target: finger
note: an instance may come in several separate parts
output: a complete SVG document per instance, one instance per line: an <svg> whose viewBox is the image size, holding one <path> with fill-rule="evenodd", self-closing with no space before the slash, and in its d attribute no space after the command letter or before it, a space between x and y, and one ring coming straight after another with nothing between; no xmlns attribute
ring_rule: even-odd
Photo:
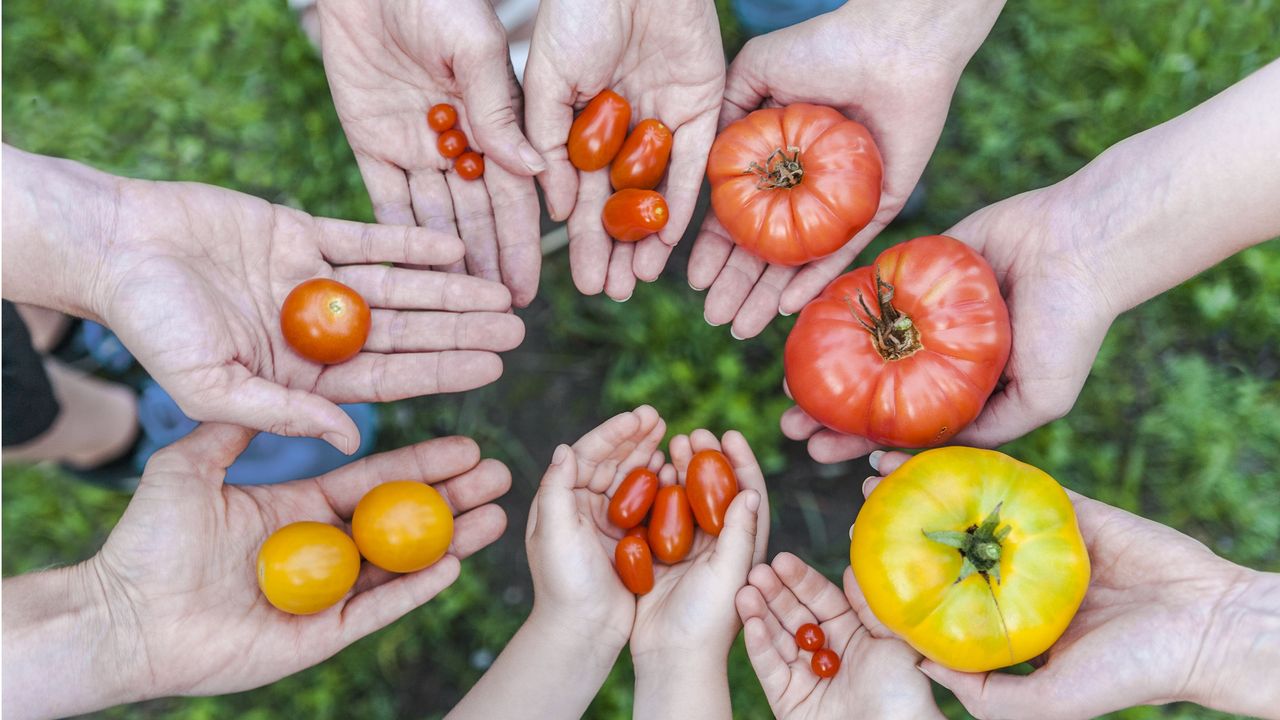
<svg viewBox="0 0 1280 720"><path fill-rule="evenodd" d="M632 270L637 280L648 282L653 282L661 275L672 252L673 247L664 243L659 236L649 236L636 243Z"/></svg>
<svg viewBox="0 0 1280 720"><path fill-rule="evenodd" d="M332 265L384 263L403 263L419 265L436 265L454 262L462 258L465 250L461 240L454 236L414 227L369 224L317 217L317 242L322 255Z"/></svg>
<svg viewBox="0 0 1280 720"><path fill-rule="evenodd" d="M502 359L494 353L475 351L446 351L440 352L382 354L365 351L343 364L326 366L318 378L315 392L336 402L387 402L417 396L465 391L486 385L498 379L502 373Z"/></svg>
<svg viewBox="0 0 1280 720"><path fill-rule="evenodd" d="M537 177L543 188L549 215L553 220L562 221L569 217L573 210L578 192L578 172L569 162L566 144L573 119L574 89L559 77L558 71L551 59L535 43L530 54L524 76L525 126L529 141L547 164L547 170Z"/></svg>
<svg viewBox="0 0 1280 720"><path fill-rule="evenodd" d="M464 50L455 57L454 72L462 92L462 98L474 146L507 171L522 176L531 176L546 170L547 164L526 138L520 128L514 100L518 93L505 36L500 27L493 27L491 32L472 39L463 45Z"/></svg>
<svg viewBox="0 0 1280 720"><path fill-rule="evenodd" d="M443 171L433 168L413 172L409 173L409 187L412 203L412 211L416 224L424 228L456 237L459 235L451 194Z"/></svg>
<svg viewBox="0 0 1280 720"><path fill-rule="evenodd" d="M871 453L868 459L869 463L874 469L882 475L889 475L912 457L909 453L895 451L887 452L878 450Z"/></svg>
<svg viewBox="0 0 1280 720"><path fill-rule="evenodd" d="M518 316L509 313L483 312L456 313L373 310L370 333L363 350L367 352L388 353L430 352L448 350L481 350L499 352L511 350L519 346L525 335L524 323Z"/></svg>
<svg viewBox="0 0 1280 720"><path fill-rule="evenodd" d="M237 425L205 422L183 438L156 452L148 459L141 481L148 484L161 484L171 481L188 484L192 475L203 478L220 485L225 477L225 471L245 449L256 434L254 430Z"/></svg>
<svg viewBox="0 0 1280 720"><path fill-rule="evenodd" d="M716 326L725 324L733 320L766 268L766 263L742 248L734 248L725 266L712 284L706 298L704 317L709 324Z"/></svg>
<svg viewBox="0 0 1280 720"><path fill-rule="evenodd" d="M497 541L506 529L507 517L502 508L495 504L486 504L455 517L454 535L447 555L464 560Z"/></svg>
<svg viewBox="0 0 1280 720"><path fill-rule="evenodd" d="M568 528L576 513L574 491L578 478L578 460L572 448L561 443L556 449L550 465L542 478L535 500L539 521L545 527Z"/></svg>
<svg viewBox="0 0 1280 720"><path fill-rule="evenodd" d="M1022 677L1001 672L967 673L952 670L925 658L918 667L925 675L952 692L972 715L982 718L994 717L1009 718L1044 718L1046 705L1052 708L1056 693L1037 677L1038 671ZM1069 717L1094 717L1122 707L1091 701L1087 693L1073 695Z"/></svg>
<svg viewBox="0 0 1280 720"><path fill-rule="evenodd" d="M745 584L746 575L751 568L756 552L756 540L759 512L761 508L761 495L755 490L749 489L738 493L731 502L724 518L724 526L716 541L708 564L725 578L735 578L737 582Z"/></svg>
<svg viewBox="0 0 1280 720"><path fill-rule="evenodd" d="M689 464L695 451L689 437L683 434L674 436L668 443L668 452L671 458L671 464L679 478L684 478Z"/></svg>
<svg viewBox="0 0 1280 720"><path fill-rule="evenodd" d="M594 493L604 494L621 483L627 473L632 469L643 466L652 461L652 457L666 432L666 425L651 406L641 406L632 412L640 422L631 436L618 443L605 461L597 464L587 484L587 488Z"/></svg>
<svg viewBox="0 0 1280 720"><path fill-rule="evenodd" d="M766 556L771 525L767 490L763 472L745 437L739 431L728 431L723 437L721 445L734 470L740 490L747 489L753 490L759 494L762 508L756 513L757 523L753 562L758 563L762 562Z"/></svg>
<svg viewBox="0 0 1280 720"><path fill-rule="evenodd" d="M791 676L789 664L783 658L771 640L766 624L761 618L753 617L744 621L744 642L749 659L766 696L771 702L775 702L782 697L790 683Z"/></svg>
<svg viewBox="0 0 1280 720"><path fill-rule="evenodd" d="M511 308L511 293L499 283L457 274L373 265L360 265L335 268L335 278L358 292L371 307L407 310L484 311L505 312Z"/></svg>
<svg viewBox="0 0 1280 720"><path fill-rule="evenodd" d="M670 163L666 177L659 190L667 202L668 210L668 222L659 233L660 240L669 247L674 247L683 237L693 214L706 170L708 154L715 136L717 113L713 110L702 114L681 125L674 133Z"/></svg>
<svg viewBox="0 0 1280 720"><path fill-rule="evenodd" d="M730 334L737 339L745 339L754 337L764 330L778 314L780 297L782 289L796 273L796 269L777 265L769 265L744 302L734 318Z"/></svg>
<svg viewBox="0 0 1280 720"><path fill-rule="evenodd" d="M221 389L211 406L193 406L177 398L180 409L194 420L227 422L280 435L322 438L346 455L355 452L360 443L360 434L353 420L319 389L314 393L282 386L251 374L243 365L221 365L215 372L220 376L210 382L210 386Z"/></svg>
<svg viewBox="0 0 1280 720"><path fill-rule="evenodd" d="M784 435L791 440L803 441L808 439L825 427L815 420L803 410L797 406L792 406L783 413L779 424Z"/></svg>
<svg viewBox="0 0 1280 720"><path fill-rule="evenodd" d="M837 586L816 570L791 553L784 552L775 557L771 565L777 577L791 592L795 599L806 607L819 623L828 623L849 613L851 609L850 604ZM792 628L784 619L784 625L793 630L798 630L799 624Z"/></svg>
<svg viewBox="0 0 1280 720"><path fill-rule="evenodd" d="M486 166L484 180L489 194L494 216L502 281L510 289L515 307L526 307L531 303L537 293L542 257L540 239L538 200L532 179L513 175L498 165Z"/></svg>
<svg viewBox="0 0 1280 720"><path fill-rule="evenodd" d="M634 292L636 284L636 279L633 268L633 259L636 248L636 243L617 243L613 248L609 260L604 290L606 295L617 302L624 302L630 298Z"/></svg>
<svg viewBox="0 0 1280 720"><path fill-rule="evenodd" d="M883 639L896 637L878 618L870 608L864 595L857 583L852 568L846 568L843 577L843 590L849 606L853 609L859 620L874 637Z"/></svg>
<svg viewBox="0 0 1280 720"><path fill-rule="evenodd" d="M864 499L869 497L870 495L883 479L883 476L870 476L865 478L861 486L861 491ZM852 524L850 527L850 539L852 539Z"/></svg>
<svg viewBox="0 0 1280 720"><path fill-rule="evenodd" d="M814 460L823 463L836 463L864 456L881 446L877 443L859 436L847 435L824 428L815 434L808 442L807 448L810 455Z"/></svg>
<svg viewBox="0 0 1280 720"><path fill-rule="evenodd" d="M821 293L832 281L846 270L869 239L859 244L859 240L866 229L847 244L832 255L806 264L786 283L779 299L779 312L784 315L791 315L800 311L810 301ZM876 228L877 234L881 228Z"/></svg>
<svg viewBox="0 0 1280 720"><path fill-rule="evenodd" d="M415 573L394 577L368 590L358 593L345 603L341 611L340 630L333 638L334 652L375 631L388 625L414 609L426 603L452 584L460 574L460 562L457 558L447 555L430 567Z"/></svg>
<svg viewBox="0 0 1280 720"><path fill-rule="evenodd" d="M610 186L607 172L601 171L581 174L577 200L574 210L568 221L570 265L575 284L581 293L588 295L599 294L603 289L606 280L610 257L615 248L615 243L605 232L601 218L604 204L610 193Z"/></svg>
<svg viewBox="0 0 1280 720"><path fill-rule="evenodd" d="M785 630L775 617L757 588L751 584L747 584L739 590L735 598L735 605L741 618L745 624L750 617L763 621L767 635L784 662L789 663L795 660L798 655L798 650L793 635ZM766 565L758 565L749 572L749 576L758 572L757 568L763 568L767 572L771 572Z"/></svg>
<svg viewBox="0 0 1280 720"><path fill-rule="evenodd" d="M693 245L687 269L688 283L693 290L702 290L712 286L724 268L735 246L726 231L712 212L708 211Z"/></svg>
<svg viewBox="0 0 1280 720"><path fill-rule="evenodd" d="M379 223L388 225L411 226L416 225L411 200L408 178L402 169L392 164L357 152L356 157L358 166L370 198L375 218Z"/></svg>
<svg viewBox="0 0 1280 720"><path fill-rule="evenodd" d="M483 180L465 180L454 171L444 175L451 194L459 234L466 246L466 253L463 267L452 266L447 269L452 272L465 272L469 275L495 282L501 281L498 253L498 243L495 223L488 192Z"/></svg>
<svg viewBox="0 0 1280 720"><path fill-rule="evenodd" d="M315 484L339 517L349 518L360 498L375 486L393 480L410 480L432 484L440 483L477 467L481 460L480 449L473 439L465 437L454 436L428 440L395 450L373 455L306 481Z"/></svg>

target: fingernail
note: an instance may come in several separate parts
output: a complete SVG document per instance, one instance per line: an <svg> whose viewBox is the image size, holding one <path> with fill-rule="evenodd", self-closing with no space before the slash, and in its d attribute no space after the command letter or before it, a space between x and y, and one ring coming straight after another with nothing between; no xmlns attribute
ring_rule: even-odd
<svg viewBox="0 0 1280 720"><path fill-rule="evenodd" d="M693 284L692 281L687 279L687 283L690 288L696 292L700 292L705 288L701 288Z"/></svg>
<svg viewBox="0 0 1280 720"><path fill-rule="evenodd" d="M918 664L917 668L920 672L928 677L932 681L936 683L941 684L933 674L928 666L929 662L926 660Z"/></svg>
<svg viewBox="0 0 1280 720"><path fill-rule="evenodd" d="M705 313L704 314L704 321L709 325L713 327L718 327L721 325L711 321L709 318L708 319Z"/></svg>
<svg viewBox="0 0 1280 720"><path fill-rule="evenodd" d="M747 508L754 513L759 509L761 499L759 493L754 491L749 491L745 501L745 503Z"/></svg>
<svg viewBox="0 0 1280 720"><path fill-rule="evenodd" d="M545 170L547 166L545 161L539 153L532 147L526 144L522 144L519 148L518 153L521 159L532 172L539 173Z"/></svg>
<svg viewBox="0 0 1280 720"><path fill-rule="evenodd" d="M848 532L849 539L852 540L854 525L855 524L851 524L849 527Z"/></svg>
<svg viewBox="0 0 1280 720"><path fill-rule="evenodd" d="M730 331L730 335L736 340L742 341L744 338L740 337L732 327L731 327Z"/></svg>
<svg viewBox="0 0 1280 720"><path fill-rule="evenodd" d="M351 455L358 447L358 443L354 443L351 439L337 432L331 431L323 435L322 438L341 452L346 455Z"/></svg>
<svg viewBox="0 0 1280 720"><path fill-rule="evenodd" d="M877 450L870 453L868 460L869 464L878 472L880 471L879 463L885 454L885 451Z"/></svg>
<svg viewBox="0 0 1280 720"><path fill-rule="evenodd" d="M788 312L784 311L780 308L779 307L779 312L780 316L785 317L789 317L793 315L794 313L792 312Z"/></svg>
<svg viewBox="0 0 1280 720"><path fill-rule="evenodd" d="M552 465L555 466L561 465L566 460L568 452L568 446L561 444L557 446L557 447L553 455L552 461Z"/></svg>
<svg viewBox="0 0 1280 720"><path fill-rule="evenodd" d="M620 303L624 303L628 301L634 295L634 291L626 296L626 297L619 299L614 298L615 302Z"/></svg>

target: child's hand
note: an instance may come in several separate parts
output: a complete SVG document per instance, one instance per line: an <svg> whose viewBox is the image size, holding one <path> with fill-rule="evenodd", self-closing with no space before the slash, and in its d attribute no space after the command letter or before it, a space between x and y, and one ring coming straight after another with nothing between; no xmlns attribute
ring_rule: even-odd
<svg viewBox="0 0 1280 720"><path fill-rule="evenodd" d="M722 450L732 464L739 483L739 492L726 512L724 527L718 538L696 530L694 544L687 558L673 567L655 563L654 590L638 598L631 647L636 670L635 716L673 717L663 703L681 703L679 715L690 717L729 716L726 658L740 625L734 609L734 596L745 583L751 565L764 559L769 529L769 515L763 474L745 438L735 430L724 434L723 445L707 430L697 430L689 436L675 436L669 443L672 464L663 468L660 476L663 486L685 481L686 471L694 452L709 449Z"/></svg>
<svg viewBox="0 0 1280 720"><path fill-rule="evenodd" d="M749 584L737 594L737 608L744 624L746 649L774 714L781 720L837 716L900 718L942 718L933 700L929 681L916 667L922 657L904 642L893 637L869 611L850 569L844 571L844 594L824 576L790 553L780 553L771 564L756 565L749 574ZM826 645L841 658L838 674L829 680L819 678L810 667L812 653L798 649L794 633L805 623L818 623L826 635Z"/></svg>

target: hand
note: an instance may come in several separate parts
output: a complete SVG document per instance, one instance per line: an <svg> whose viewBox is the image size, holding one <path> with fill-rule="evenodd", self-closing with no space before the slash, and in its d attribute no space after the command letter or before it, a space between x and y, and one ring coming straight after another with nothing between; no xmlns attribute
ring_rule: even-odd
<svg viewBox="0 0 1280 720"><path fill-rule="evenodd" d="M531 176L547 166L523 135L519 126L520 92L512 72L504 30L487 0L326 0L319 5L324 62L335 106L361 171L379 222L397 225L418 225L462 237L467 247L466 258L436 263L444 268L506 283L518 307L528 306L537 291L541 259L537 200ZM436 150L436 134L427 127L426 111L437 103L451 103L458 112L458 123L473 147L486 156L484 179L468 182L449 170L453 164Z"/></svg>
<svg viewBox="0 0 1280 720"><path fill-rule="evenodd" d="M969 711L979 718L1089 718L1130 706L1188 700L1228 711L1274 716L1280 705L1280 693L1274 675L1280 648L1280 580L1273 574L1254 573L1219 558L1201 543L1166 527L1069 491L1093 566L1089 589L1081 607L1063 635L1037 663L1038 669L1025 677L996 672L972 674L957 672L925 659L919 669L954 692ZM888 475L910 457L900 452L878 457L878 471ZM882 478L872 477L862 486L868 495Z"/></svg>
<svg viewBox="0 0 1280 720"><path fill-rule="evenodd" d="M744 625L746 649L774 715L782 720L844 716L875 718L942 718L933 699L929 680L916 669L921 656L906 643L892 636L859 601L856 614L848 598L862 598L851 571L847 567L844 574L845 594L817 571L792 554L780 553L771 564L756 565L748 576L750 584L738 592L736 604ZM799 651L794 635L807 622L821 625L829 647L841 657L841 667L833 679L818 678L810 664L812 653Z"/></svg>
<svg viewBox="0 0 1280 720"><path fill-rule="evenodd" d="M495 352L514 348L523 338L523 322L509 313L510 295L502 285L464 276L388 267L378 263L447 264L462 256L458 239L426 230L379 226L318 218L246 195L206 185L124 181L113 241L103 253L103 271L98 287L97 313L188 415L198 420L228 422L280 434L322 437L347 453L359 447L358 429L334 403L392 400L426 394L467 390L492 382L501 375L502 364ZM329 276L356 289L373 308L371 331L363 352L343 364L324 366L306 360L287 347L280 330L279 310L286 296L301 280Z"/></svg>
<svg viewBox="0 0 1280 720"><path fill-rule="evenodd" d="M682 714L692 717L729 716L726 657L741 624L734 610L734 597L745 584L751 566L763 560L767 546L770 518L763 474L745 438L738 431L729 431L720 442L710 431L697 430L688 436L674 436L668 445L672 462L661 470L661 484L686 483L686 471L694 453L708 449L721 450L727 456L738 479L739 491L726 512L724 528L717 538L696 529L693 547L685 560L671 566L655 563L654 590L638 598L635 625L631 635L631 648L636 671L636 717L670 717ZM684 711L676 712L677 703Z"/></svg>
<svg viewBox="0 0 1280 720"><path fill-rule="evenodd" d="M225 470L245 448L254 433L236 426L207 424L151 458L132 502L98 554L78 568L88 587L102 596L109 624L103 633L115 640L109 649L98 648L92 659L92 673L109 674L121 693L87 707L59 708L69 715L113 703L180 694L221 694L261 686L319 662L431 599L458 577L461 560L498 539L506 525L504 511L491 503L510 487L510 474L500 462L481 459L475 442L459 437L434 440L364 459L318 478L273 485L237 486L223 484ZM311 520L344 527L361 495L378 483L408 479L432 484L457 516L450 552L430 568L401 577L365 564L352 594L329 609L310 616L289 615L272 607L258 590L255 558L261 544L272 532L294 521ZM80 687L85 678L65 677L32 661L5 665L5 710L40 707L52 713L48 698L61 693L56 687ZM59 638L30 638L46 652ZM6 652L14 641L6 627ZM14 620L6 606L6 626Z"/></svg>
<svg viewBox="0 0 1280 720"><path fill-rule="evenodd" d="M850 264L856 255L899 213L917 182L937 143L960 72L993 24L1003 2L933 5L876 0L854 0L836 11L750 40L730 66L719 123L721 129L760 107L779 107L802 101L830 106L867 126L878 145L884 164L883 192L878 213L870 224L833 255L796 268L769 264L734 244L712 213L708 215L695 242L688 269L690 286L709 290L705 307L705 320L714 326L732 322L732 334L739 339L757 336L779 312L787 316L799 311Z"/></svg>
<svg viewBox="0 0 1280 720"><path fill-rule="evenodd" d="M550 215L555 220L569 219L570 263L575 284L581 292L592 296L604 290L613 300L624 301L632 295L637 280L655 281L688 226L700 189L724 86L725 65L714 4L706 0L613 0L605 4L591 0L543 0L539 11L525 75L527 125L530 140L549 162L546 173L540 177ZM669 222L659 234L634 243L614 242L602 229L602 207L612 192L607 169L581 174L568 162L566 143L575 112L606 88L612 88L631 103L633 124L645 118L658 118L675 133L667 178L657 187L669 206Z"/></svg>

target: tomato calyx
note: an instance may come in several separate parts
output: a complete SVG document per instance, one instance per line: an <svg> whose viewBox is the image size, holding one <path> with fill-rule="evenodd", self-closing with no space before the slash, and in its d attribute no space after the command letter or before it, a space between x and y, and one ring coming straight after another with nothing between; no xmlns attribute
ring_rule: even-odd
<svg viewBox="0 0 1280 720"><path fill-rule="evenodd" d="M858 303L862 311L871 321L864 320L855 308L847 294L844 299L851 312L861 325L872 335L876 350L883 359L890 361L905 359L922 349L919 332L910 317L896 309L892 304L895 290L893 285L882 280L878 266L875 270L875 276L879 314L872 313L860 291L858 295Z"/></svg>
<svg viewBox="0 0 1280 720"><path fill-rule="evenodd" d="M961 582L976 572L990 584L990 577L994 576L996 584L1000 584L1001 579L999 566L1002 553L1002 543L1013 529L1007 525L1001 526L999 514L1003 504L1001 501L980 525L971 525L965 532L947 531L922 531L926 538L957 549L964 559L960 574L955 583Z"/></svg>
<svg viewBox="0 0 1280 720"><path fill-rule="evenodd" d="M799 185L803 178L804 172L800 160L800 149L794 145L785 149L778 147L765 159L764 164L752 161L744 173L754 173L757 177L756 187L763 190L780 188L788 189Z"/></svg>

